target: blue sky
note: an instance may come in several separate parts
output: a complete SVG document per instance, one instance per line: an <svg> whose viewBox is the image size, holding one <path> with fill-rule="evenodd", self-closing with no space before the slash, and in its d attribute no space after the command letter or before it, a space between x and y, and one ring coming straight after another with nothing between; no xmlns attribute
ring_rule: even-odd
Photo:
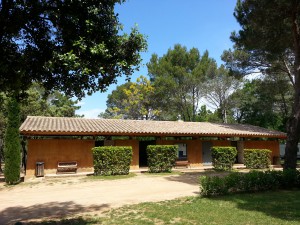
<svg viewBox="0 0 300 225"><path fill-rule="evenodd" d="M236 0L142 0L128 0L121 5L117 5L116 12L119 13L119 20L124 26L124 31L129 32L131 28L137 25L140 32L147 36L148 50L141 55L143 60L139 71L134 73L131 79L133 82L141 75L147 76L147 69L146 64L150 59L152 54L155 53L160 57L176 44L181 44L189 49L195 47L199 49L201 55L207 49L211 57L215 59L219 66L222 62L220 58L223 51L232 47L232 43L229 38L231 32L240 28L233 15ZM106 105L107 95L116 89L116 85L111 85L106 93L96 93L83 99L79 104L82 108L75 113L80 114L84 114L86 118L96 118L98 114L106 109ZM125 83L125 77L118 78L118 85Z"/></svg>

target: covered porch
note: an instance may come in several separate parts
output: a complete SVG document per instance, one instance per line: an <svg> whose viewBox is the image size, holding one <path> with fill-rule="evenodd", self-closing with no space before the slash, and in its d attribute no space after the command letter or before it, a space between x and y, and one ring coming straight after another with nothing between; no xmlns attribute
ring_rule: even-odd
<svg viewBox="0 0 300 225"><path fill-rule="evenodd" d="M57 174L58 162L70 161L75 162L78 166L77 173L93 173L93 162L91 149L96 146L131 146L133 150L133 156L130 169L134 171L142 170L147 164L147 160L146 149L148 145L179 145L178 160L185 160L189 162L189 169L202 169L209 168L211 161L210 147L215 146L233 146L237 148L238 154L236 161L237 165L243 164L243 150L248 148L269 149L272 151L272 159L280 157L279 146L280 140L285 139L287 134L281 132L268 130L263 128L248 125L234 124L217 124L202 122L160 121L128 120L69 118L46 117L28 117L20 128L20 132L27 140L28 155L27 159L26 176L35 176L36 172L36 162L44 162L45 177L48 174Z"/></svg>

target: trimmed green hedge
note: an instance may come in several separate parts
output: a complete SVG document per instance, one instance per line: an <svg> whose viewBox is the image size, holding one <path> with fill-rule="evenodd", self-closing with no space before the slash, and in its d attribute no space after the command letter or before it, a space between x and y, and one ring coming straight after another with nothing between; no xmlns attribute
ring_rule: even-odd
<svg viewBox="0 0 300 225"><path fill-rule="evenodd" d="M174 165L177 157L178 147L177 145L148 145L147 148L148 167L150 173L171 172L172 168Z"/></svg>
<svg viewBox="0 0 300 225"><path fill-rule="evenodd" d="M270 150L266 149L245 149L244 152L244 164L247 168L254 169L258 169L269 168L269 167L271 164L270 156L271 152Z"/></svg>
<svg viewBox="0 0 300 225"><path fill-rule="evenodd" d="M231 170L236 159L237 153L237 151L235 147L221 147L217 146L211 148L212 160L213 167L217 170Z"/></svg>
<svg viewBox="0 0 300 225"><path fill-rule="evenodd" d="M21 147L19 130L20 122L20 117L19 115L20 111L20 107L18 102L14 98L10 98L8 104L8 118L7 125L5 133L4 142L4 153L5 165L4 170L5 182L8 184L17 184L20 180L21 155Z"/></svg>
<svg viewBox="0 0 300 225"><path fill-rule="evenodd" d="M213 176L204 176L200 177L200 195L205 196L225 195L230 193L251 192L256 192L270 190L285 189L300 188L300 172L297 170L285 170L281 171L251 171L248 173L232 173L227 176L223 177Z"/></svg>
<svg viewBox="0 0 300 225"><path fill-rule="evenodd" d="M104 146L100 147L96 147L92 148L93 157L94 165L94 174L97 175L120 175L129 174L129 171L133 153L132 152L132 147L114 146Z"/></svg>

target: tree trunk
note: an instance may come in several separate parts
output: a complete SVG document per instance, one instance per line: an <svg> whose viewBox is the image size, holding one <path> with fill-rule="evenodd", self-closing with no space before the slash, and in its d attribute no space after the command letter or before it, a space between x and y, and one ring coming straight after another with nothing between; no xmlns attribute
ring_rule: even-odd
<svg viewBox="0 0 300 225"><path fill-rule="evenodd" d="M292 118L289 119L287 129L287 141L285 150L285 154L284 169L295 169L297 164L297 156L299 137L299 132L300 134L299 127L299 116ZM300 112L300 109L298 109L299 110Z"/></svg>
<svg viewBox="0 0 300 225"><path fill-rule="evenodd" d="M287 141L285 151L285 156L284 169L296 169L297 162L297 158L298 144L300 136L300 97L299 76L299 70L295 75L295 84L296 82L295 89L295 97L293 106L292 110L292 114L287 123Z"/></svg>
<svg viewBox="0 0 300 225"><path fill-rule="evenodd" d="M294 44L294 49L295 57L294 68L295 84L294 89L295 91L294 102L292 110L292 115L288 121L287 126L287 142L285 150L285 156L284 169L296 169L297 163L297 158L298 144L300 136L300 35L299 26L297 21L298 15L297 7L293 13L292 18L291 16L292 22L292 29ZM298 7L298 2L297 5Z"/></svg>
<svg viewBox="0 0 300 225"><path fill-rule="evenodd" d="M2 168L3 154L3 138L1 134L0 139L0 172L2 173L3 172Z"/></svg>
<svg viewBox="0 0 300 225"><path fill-rule="evenodd" d="M292 114L287 123L287 141L285 151L285 156L284 169L296 169L297 162L297 158L298 144L300 136L300 78L299 64L300 65L299 55L296 54L295 65L295 88L294 86L295 93L293 106L292 110Z"/></svg>

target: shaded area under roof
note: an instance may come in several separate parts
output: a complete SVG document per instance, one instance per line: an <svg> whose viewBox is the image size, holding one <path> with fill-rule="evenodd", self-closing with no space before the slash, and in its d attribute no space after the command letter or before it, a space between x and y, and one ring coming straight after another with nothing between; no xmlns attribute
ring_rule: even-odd
<svg viewBox="0 0 300 225"><path fill-rule="evenodd" d="M23 135L35 135L39 136L48 135L89 135L98 136L105 135L144 136L188 136L211 137L253 137L286 138L286 134L282 132L270 130L256 126L240 124L223 124L204 122L192 122L170 121L158 121L136 120L106 119L93 119L77 118L28 116L21 126L19 131Z"/></svg>

